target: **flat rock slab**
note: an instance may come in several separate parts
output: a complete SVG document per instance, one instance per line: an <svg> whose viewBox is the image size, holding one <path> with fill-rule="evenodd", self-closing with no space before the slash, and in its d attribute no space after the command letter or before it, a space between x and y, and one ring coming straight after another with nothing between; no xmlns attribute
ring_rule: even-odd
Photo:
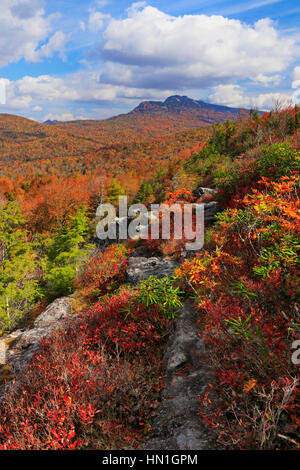
<svg viewBox="0 0 300 470"><path fill-rule="evenodd" d="M203 339L199 337L199 331L197 323L197 314L190 304L185 303L179 318L174 323L174 327L165 352L164 361L166 373L166 387L163 394L163 400L154 417L152 430L143 447L146 450L205 450L214 448L213 437L210 430L201 422L199 411L199 402L198 397L206 392L211 379L211 372L208 368L204 357L204 344Z"/></svg>
<svg viewBox="0 0 300 470"><path fill-rule="evenodd" d="M148 258L142 257L130 257L128 261L127 274L127 278L129 283L135 284L150 277L151 276L155 276L160 279L167 276L172 276L175 270L179 265L179 261L171 259L166 259L155 257Z"/></svg>

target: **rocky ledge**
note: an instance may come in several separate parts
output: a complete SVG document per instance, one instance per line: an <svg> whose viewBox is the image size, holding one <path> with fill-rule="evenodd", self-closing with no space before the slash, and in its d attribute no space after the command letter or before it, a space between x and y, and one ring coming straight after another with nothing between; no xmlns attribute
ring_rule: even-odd
<svg viewBox="0 0 300 470"><path fill-rule="evenodd" d="M0 339L0 377L3 381L18 377L25 371L29 362L33 356L39 349L42 339L49 335L52 330L59 327L65 319L69 318L72 314L72 306L69 298L65 297L56 300L46 308L46 309L34 322L33 328L26 330L18 330L7 336ZM2 383L0 386L0 399L5 387Z"/></svg>
<svg viewBox="0 0 300 470"><path fill-rule="evenodd" d="M206 450L215 448L214 441L211 431L201 422L199 412L199 404L198 397L206 392L212 375L204 358L205 349L203 339L199 337L199 330L197 324L197 314L189 303L185 303L180 316L176 320L173 325L173 329L165 351L164 359L166 374L166 387L163 394L163 400L155 415L151 432L143 447L146 450Z"/></svg>
<svg viewBox="0 0 300 470"><path fill-rule="evenodd" d="M155 276L160 279L167 276L172 276L174 271L179 265L179 261L172 259L167 259L156 257L152 257L148 258L144 257L130 257L128 261L127 274L127 279L129 283L135 284L150 277L151 276Z"/></svg>

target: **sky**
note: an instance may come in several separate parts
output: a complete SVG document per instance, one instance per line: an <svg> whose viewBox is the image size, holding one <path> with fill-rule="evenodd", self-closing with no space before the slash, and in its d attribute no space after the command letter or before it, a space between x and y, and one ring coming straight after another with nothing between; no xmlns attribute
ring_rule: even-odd
<svg viewBox="0 0 300 470"><path fill-rule="evenodd" d="M221 0L154 0L134 2L126 0L0 0L0 113L18 114L41 122L46 120L105 119L111 116L127 112L144 100L163 100L174 93L209 102L237 107L271 109L276 100L290 102L300 98L300 4L294 0L255 0L251 1Z"/></svg>

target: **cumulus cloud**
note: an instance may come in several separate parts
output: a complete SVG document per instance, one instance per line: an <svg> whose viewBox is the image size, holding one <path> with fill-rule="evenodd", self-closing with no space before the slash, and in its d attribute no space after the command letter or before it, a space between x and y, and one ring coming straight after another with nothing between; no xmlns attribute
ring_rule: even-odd
<svg viewBox="0 0 300 470"><path fill-rule="evenodd" d="M257 95L251 95L242 87L238 85L230 85L221 85L214 87L213 92L209 97L210 101L217 104L220 104L232 107L240 107L247 108L256 107L262 110L268 110L274 108L275 103L278 102L285 103L288 107L292 102L292 96L283 92L264 93L260 93Z"/></svg>
<svg viewBox="0 0 300 470"><path fill-rule="evenodd" d="M249 103L249 99L245 99L244 90L241 86L229 84L230 85L221 85L214 87L214 91L209 97L210 101L217 104L220 104L232 107L236 107L247 106Z"/></svg>
<svg viewBox="0 0 300 470"><path fill-rule="evenodd" d="M57 32L47 41L52 29L51 23L55 16L51 15L46 18L44 9L40 7L43 3L39 0L1 0L0 17L0 48L1 52L0 57L0 66L4 66L12 62L16 62L23 58L28 61L36 62L40 60L44 57L50 57L54 51L61 51L64 45L66 38L62 32ZM48 42L40 48L40 45L46 41Z"/></svg>
<svg viewBox="0 0 300 470"><path fill-rule="evenodd" d="M97 38L98 42L93 49L94 64L84 62L88 67L77 72L55 77L46 73L37 77L27 76L15 81L7 81L7 110L22 112L29 110L36 113L42 111L58 118L83 116L78 109L92 104L106 108L118 104L130 108L142 100L162 100L173 94L193 94L200 98L202 89L211 89L210 101L234 107L248 107L257 106L263 109L270 108L281 93L262 93L263 87L278 87L283 74L297 57L298 52L294 38L282 36L270 19L262 19L251 25L221 16L196 15L172 16L142 2L134 3L127 11L125 17L117 19L98 11L108 2L101 0L92 2L94 9L87 10L88 18L76 18L76 28L87 35L89 44L92 37ZM63 59L63 49L70 37L61 31L52 31L53 16L46 16L42 6L42 0L1 0L0 19L0 67L23 58L34 62L50 57L57 51ZM300 67L294 67L292 80L300 80ZM240 84L245 86L246 80L250 81L253 91L249 94ZM253 83L260 87L260 92L254 97Z"/></svg>
<svg viewBox="0 0 300 470"><path fill-rule="evenodd" d="M67 121L80 120L80 117L75 117L74 114L70 113L64 113L60 114L58 113L52 114L54 113L49 113L44 116L43 121L51 120L52 121L56 121L54 120L61 121Z"/></svg>
<svg viewBox="0 0 300 470"><path fill-rule="evenodd" d="M7 92L6 111L13 112L19 111L20 112L30 109L35 112L53 106L61 106L64 102L67 107L69 103L86 104L96 104L100 106L115 103L131 106L144 99L166 99L174 90L166 90L158 93L156 89L144 89L107 84L101 83L99 79L101 73L97 72L80 71L63 77L54 77L50 75L42 75L37 77L27 76L15 81L4 80Z"/></svg>
<svg viewBox="0 0 300 470"><path fill-rule="evenodd" d="M36 59L41 58L48 58L52 56L55 51L59 51L59 54L62 59L66 59L63 51L64 49L65 44L67 41L67 37L63 32L59 31L57 31L49 40L45 45L41 46L39 50L37 51L36 52Z"/></svg>
<svg viewBox="0 0 300 470"><path fill-rule="evenodd" d="M110 15L97 11L91 11L90 14L89 18L88 27L89 31L96 33L101 30L104 26L106 21L110 19L111 17Z"/></svg>
<svg viewBox="0 0 300 470"><path fill-rule="evenodd" d="M300 66L298 66L294 68L293 73L293 80L300 80Z"/></svg>
<svg viewBox="0 0 300 470"><path fill-rule="evenodd" d="M146 6L143 2L135 4L128 10L126 19L111 19L103 34L103 45L100 52L110 62L102 76L102 81L148 88L150 81L157 89L172 88L180 89L189 88L201 88L245 78L264 81L265 84L274 81L273 75L285 69L292 62L295 46L293 39L282 38L270 19L261 19L252 26L233 19L229 19L221 16L189 15L176 17L168 15L154 7Z"/></svg>
<svg viewBox="0 0 300 470"><path fill-rule="evenodd" d="M267 87L267 86L271 85L276 86L280 84L281 80L281 76L279 75L267 76L261 73L259 73L255 79L254 81L258 83L260 83Z"/></svg>

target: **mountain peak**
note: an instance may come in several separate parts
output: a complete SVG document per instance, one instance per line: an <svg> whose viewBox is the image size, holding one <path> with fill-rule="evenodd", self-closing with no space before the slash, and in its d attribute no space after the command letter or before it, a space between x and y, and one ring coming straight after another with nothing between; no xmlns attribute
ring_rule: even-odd
<svg viewBox="0 0 300 470"><path fill-rule="evenodd" d="M160 101L144 101L128 114L135 114L137 113L147 115L151 115L159 113L177 114L190 112L191 113L197 113L200 118L202 116L205 122L215 122L219 120L225 120L229 118L237 118L241 110L240 108L233 108L222 105L207 103L201 100L196 100L186 96L174 95L167 98L164 102Z"/></svg>

